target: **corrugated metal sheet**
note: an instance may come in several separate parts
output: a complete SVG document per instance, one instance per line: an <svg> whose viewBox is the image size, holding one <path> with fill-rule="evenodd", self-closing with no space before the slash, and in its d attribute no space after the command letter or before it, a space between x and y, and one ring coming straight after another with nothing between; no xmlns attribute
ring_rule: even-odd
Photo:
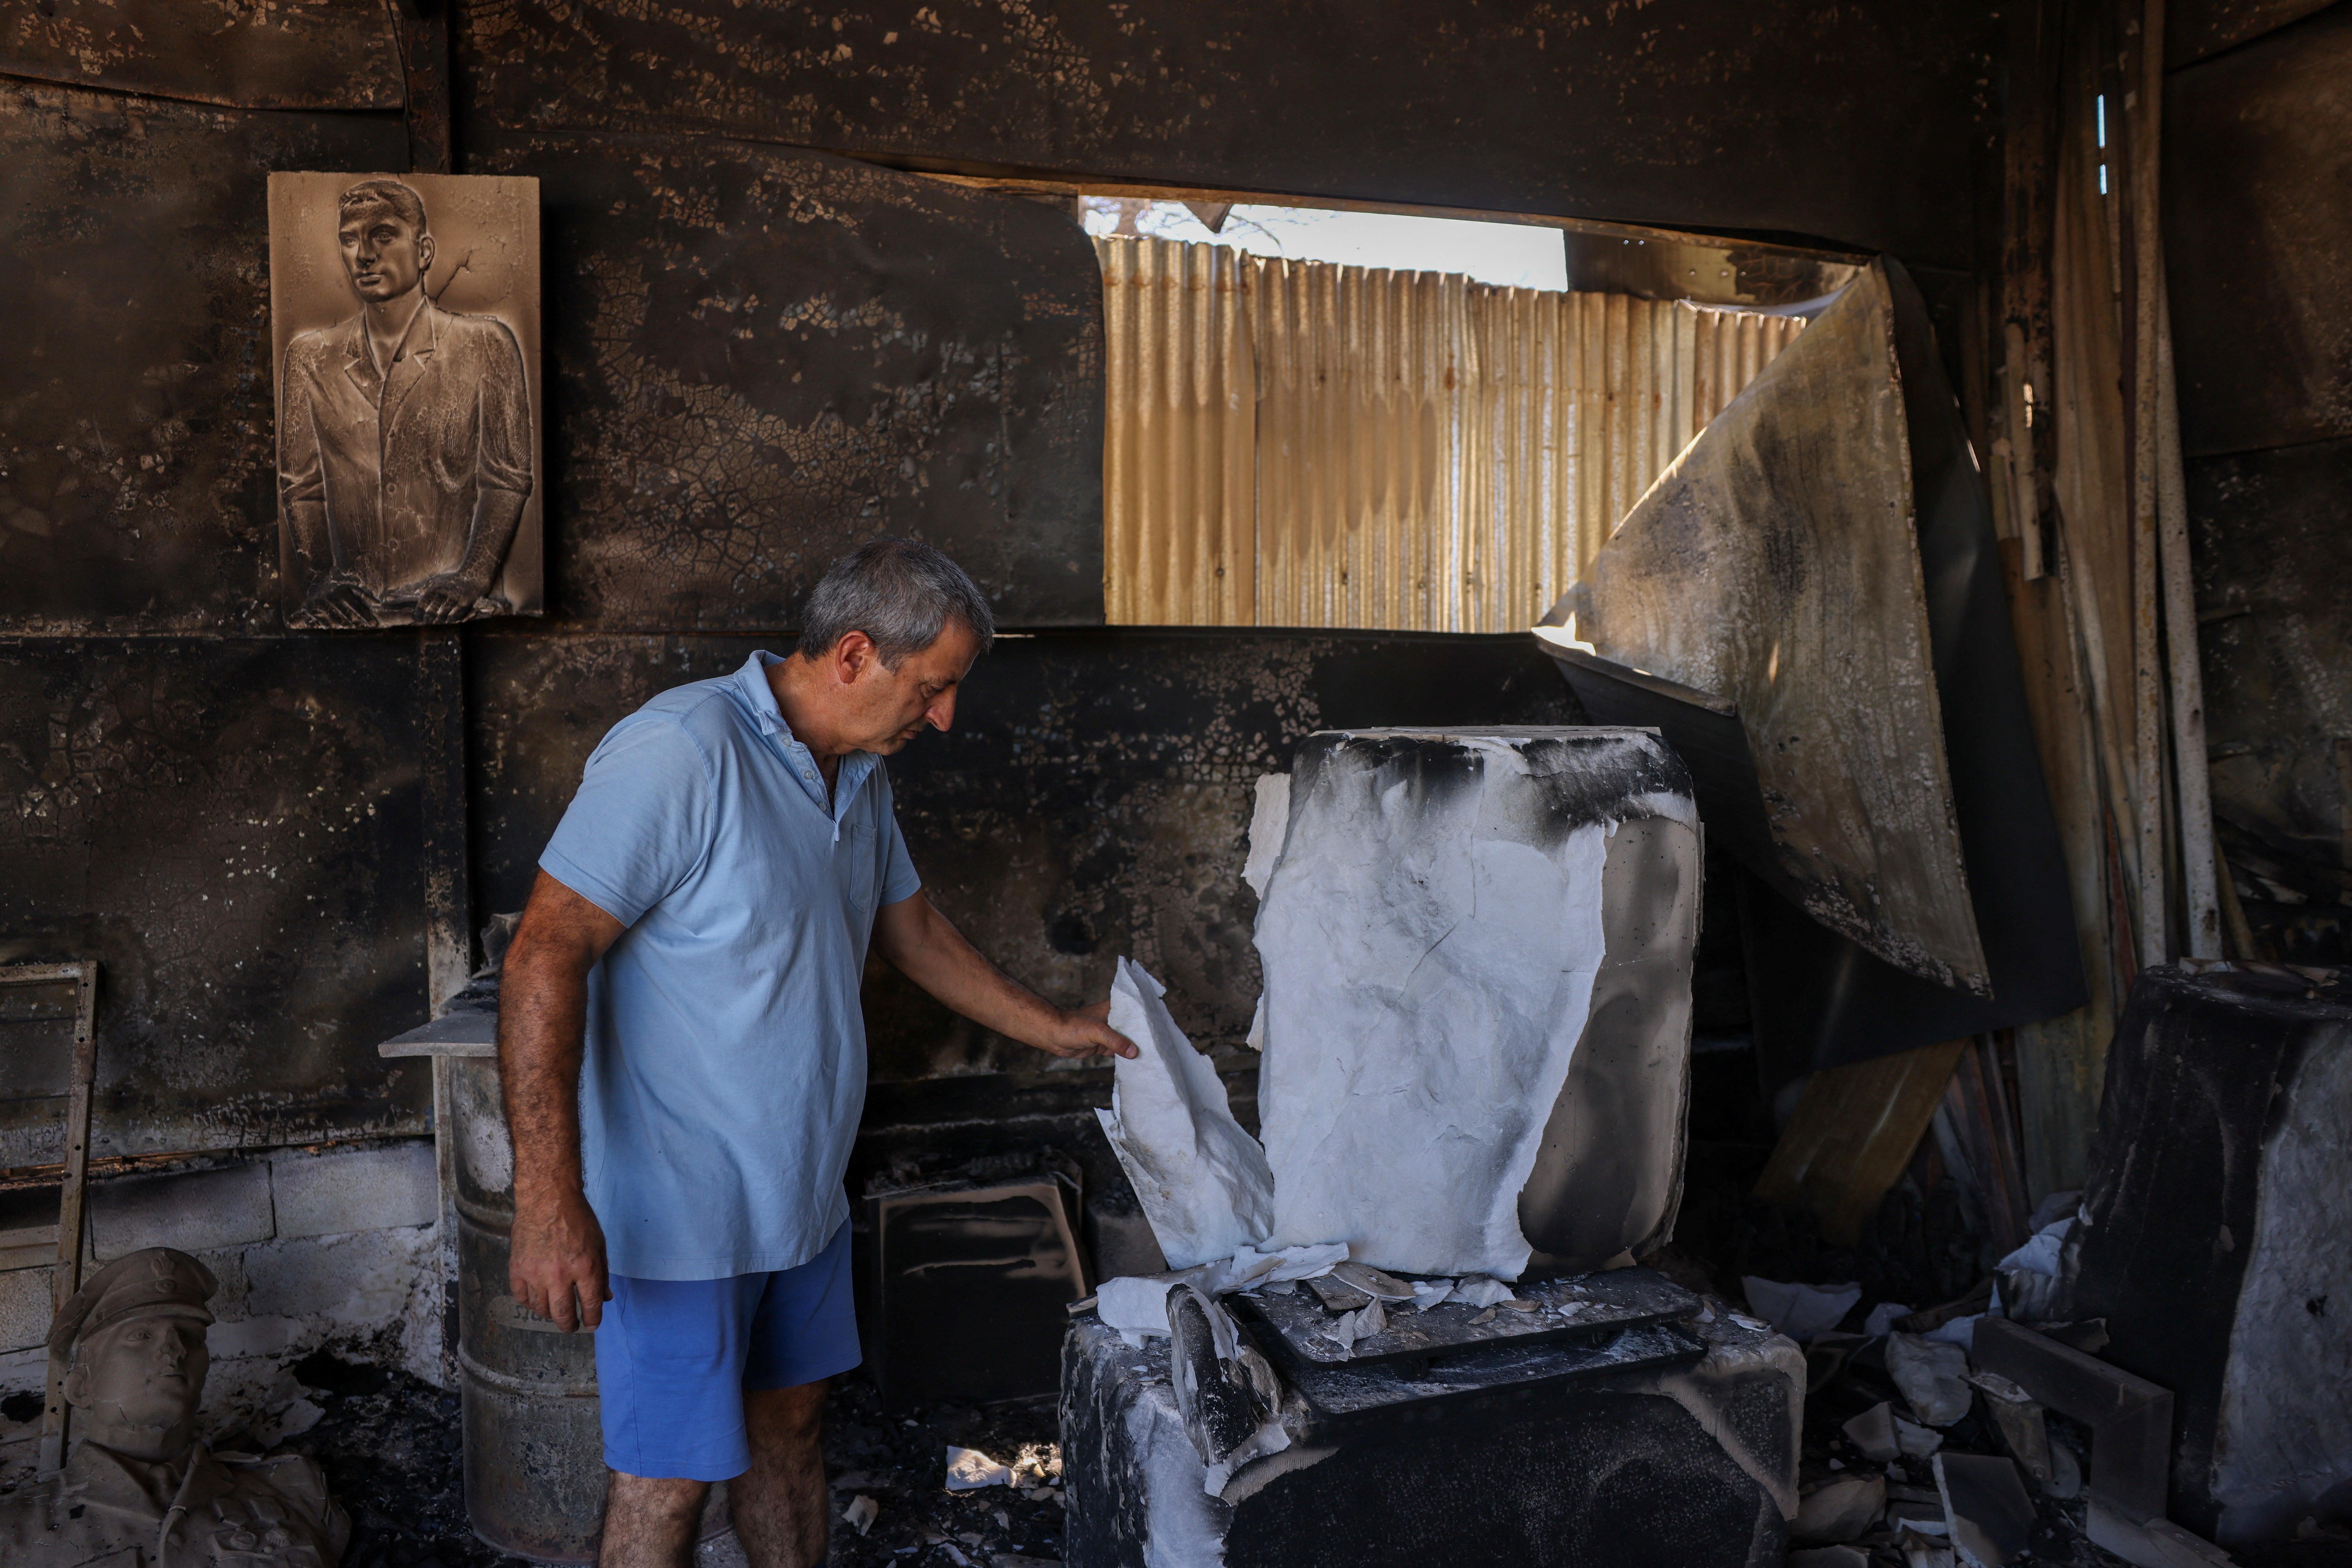
<svg viewBox="0 0 2352 1568"><path fill-rule="evenodd" d="M1309 626L1460 631L1507 631L1529 626L1578 574L1616 523L1678 452L1801 329L1802 321L1616 296L1490 288L1458 277L1246 257L1218 247L1101 237L1109 365L1106 449L1106 611L1112 624Z"/></svg>

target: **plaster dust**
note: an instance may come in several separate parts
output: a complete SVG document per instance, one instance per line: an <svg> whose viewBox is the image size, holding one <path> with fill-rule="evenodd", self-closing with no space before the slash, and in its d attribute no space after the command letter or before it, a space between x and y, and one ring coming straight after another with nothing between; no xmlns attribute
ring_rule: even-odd
<svg viewBox="0 0 2352 1568"><path fill-rule="evenodd" d="M1518 1277L1531 1256L1517 1211L1585 1025L1603 949L1602 870L1612 815L1635 815L1620 783L1622 744L1586 750L1562 737L1612 732L1525 731L1495 734L1323 733L1302 744L1289 786L1287 831L1269 875L1255 935L1265 974L1260 1110L1275 1190L1274 1245L1345 1241L1357 1260L1415 1274Z"/></svg>
<svg viewBox="0 0 2352 1568"><path fill-rule="evenodd" d="M1120 959L1112 987L1109 1023L1139 1046L1137 1058L1116 1058L1112 1107L1097 1113L1171 1268L1181 1268L1233 1256L1237 1250L1264 1238L1273 1223L1274 1179L1263 1150L1235 1121L1216 1068L1179 1030L1163 1002L1164 988L1139 966Z"/></svg>

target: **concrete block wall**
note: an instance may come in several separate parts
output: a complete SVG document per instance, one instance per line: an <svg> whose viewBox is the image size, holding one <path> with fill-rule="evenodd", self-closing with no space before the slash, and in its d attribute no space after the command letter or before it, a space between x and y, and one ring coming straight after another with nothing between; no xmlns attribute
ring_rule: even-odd
<svg viewBox="0 0 2352 1568"><path fill-rule="evenodd" d="M435 1157L429 1139L356 1147L278 1151L201 1168L93 1181L89 1196L91 1247L100 1264L151 1246L173 1247L200 1258L218 1279L204 1426L215 1436L239 1430L264 1436L300 1420L302 1390L286 1368L320 1347L364 1348L372 1359L396 1363L433 1383L442 1382L442 1321ZM41 1391L45 1384L52 1276L47 1267L0 1271L0 1396ZM37 1421L12 1422L0 1415L0 1486L30 1462Z"/></svg>

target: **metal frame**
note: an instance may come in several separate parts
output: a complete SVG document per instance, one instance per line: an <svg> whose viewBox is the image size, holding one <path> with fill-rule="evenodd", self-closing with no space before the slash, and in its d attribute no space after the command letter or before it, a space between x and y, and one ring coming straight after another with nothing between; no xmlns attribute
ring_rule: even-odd
<svg viewBox="0 0 2352 1568"><path fill-rule="evenodd" d="M53 1311L61 1310L79 1288L84 1250L85 1211L95 1055L95 994L99 966L94 959L65 963L0 966L0 987L72 984L76 986L74 1044L65 1116L64 1163L52 1279ZM68 1415L61 1388L66 1367L54 1353L48 1359L38 1462L39 1473L49 1476L62 1468Z"/></svg>

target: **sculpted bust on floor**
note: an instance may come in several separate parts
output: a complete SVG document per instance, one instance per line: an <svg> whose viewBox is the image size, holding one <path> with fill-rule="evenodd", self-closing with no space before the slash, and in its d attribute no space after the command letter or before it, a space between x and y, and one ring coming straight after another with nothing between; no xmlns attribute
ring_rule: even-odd
<svg viewBox="0 0 2352 1568"><path fill-rule="evenodd" d="M70 1357L64 1394L73 1408L74 1447L61 1474L0 1500L0 1563L32 1568L334 1568L350 1537L349 1521L328 1495L321 1471L306 1457L213 1456L194 1434L209 1360L205 1337L216 1280L202 1262L180 1251L159 1247L132 1253L98 1270L54 1319L47 1345L52 1354Z"/></svg>

